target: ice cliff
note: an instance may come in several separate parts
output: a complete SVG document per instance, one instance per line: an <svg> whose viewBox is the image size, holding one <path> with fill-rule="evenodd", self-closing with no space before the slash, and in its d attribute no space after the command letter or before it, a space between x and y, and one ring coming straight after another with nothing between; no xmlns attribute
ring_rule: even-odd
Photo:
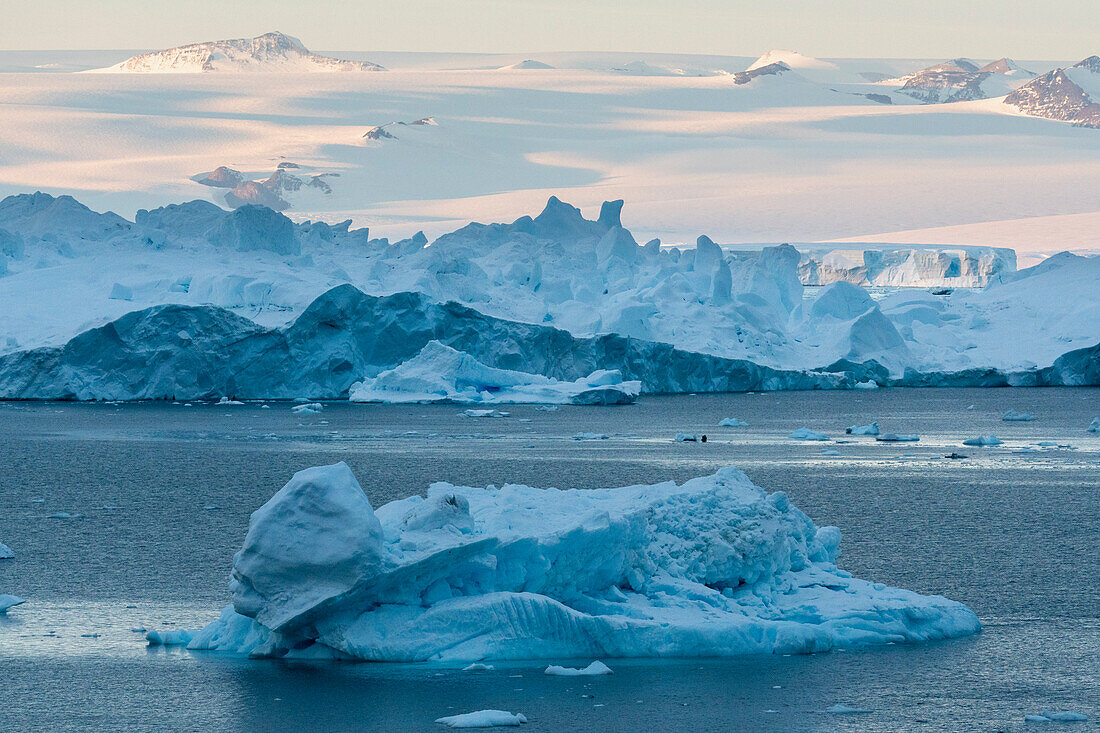
<svg viewBox="0 0 1100 733"><path fill-rule="evenodd" d="M415 496L373 509L349 468L343 463L302 470L252 516L243 546L234 557L230 586L233 605L205 629L191 634L190 649L276 657L336 657L395 662L553 658L722 656L758 653L802 653L893 642L913 642L973 634L981 628L976 616L960 603L853 578L836 566L841 532L835 527L818 527L780 492L768 495L734 468L686 482L594 490L538 489L516 485L483 489L436 483L425 497Z"/></svg>

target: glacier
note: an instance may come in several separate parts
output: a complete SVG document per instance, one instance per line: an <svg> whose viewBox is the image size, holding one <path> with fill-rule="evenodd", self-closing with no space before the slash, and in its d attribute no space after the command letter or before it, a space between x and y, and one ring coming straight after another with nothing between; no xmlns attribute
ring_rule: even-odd
<svg viewBox="0 0 1100 733"><path fill-rule="evenodd" d="M572 382L565 382L540 375L491 367L466 354L433 340L428 343L415 357L373 378L351 385L349 397L351 402L416 403L441 402L487 404L527 403L593 405L633 404L641 390L641 381L624 382L619 370L600 370Z"/></svg>
<svg viewBox="0 0 1100 733"><path fill-rule="evenodd" d="M426 492L373 509L346 463L301 470L251 517L243 545L234 557L230 583L231 604L206 628L188 633L188 648L260 657L344 658L395 662L570 658L721 656L764 653L806 653L869 645L951 638L979 631L979 619L961 603L857 579L837 567L841 531L834 527L818 527L781 492L768 494L733 467L685 482L591 490L539 489L518 485L477 489L436 482Z"/></svg>
<svg viewBox="0 0 1100 733"><path fill-rule="evenodd" d="M1024 271L1002 270L988 287L939 295L908 287L879 298L845 280L809 290L800 281L801 252L789 245L764 247L750 257L700 236L693 247L665 247L655 240L639 245L621 222L622 201L605 202L594 221L553 196L540 214L505 224L470 224L431 242L421 234L395 243L347 223L294 222L279 212L251 204L229 212L201 201L140 211L133 221L93 211L70 197L35 193L0 200L0 242L3 246L0 301L10 305L0 326L0 397L89 399L346 397L351 386L399 366L434 339L491 366L572 382L599 370L620 370L625 381L641 380L643 392L718 391L867 386L1015 386L1100 383L1100 258L1060 254ZM570 353L564 362L553 357L554 349Z"/></svg>

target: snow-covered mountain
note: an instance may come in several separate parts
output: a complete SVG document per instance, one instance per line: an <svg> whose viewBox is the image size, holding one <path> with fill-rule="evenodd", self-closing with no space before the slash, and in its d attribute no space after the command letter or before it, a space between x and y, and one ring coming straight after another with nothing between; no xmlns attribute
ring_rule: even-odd
<svg viewBox="0 0 1100 733"><path fill-rule="evenodd" d="M981 67L974 61L964 58L955 58L895 79L884 80L879 84L900 86L898 92L927 104L945 103L977 100L1003 95L1035 76L1006 57Z"/></svg>
<svg viewBox="0 0 1100 733"><path fill-rule="evenodd" d="M254 38L214 41L193 44L137 55L113 66L95 71L131 73L191 73L220 71L237 72L258 72L269 71L292 72L371 71L380 71L384 68L374 63L342 60L312 53L298 39L279 32L270 32Z"/></svg>
<svg viewBox="0 0 1100 733"><path fill-rule="evenodd" d="M777 63L781 63L792 69L827 69L831 70L838 69L835 64L802 54L794 51L780 50L771 50L758 57L745 71L751 71Z"/></svg>
<svg viewBox="0 0 1100 733"><path fill-rule="evenodd" d="M1006 97L1004 102L1029 115L1049 119L1070 122L1078 126L1100 128L1100 56L1093 55L1066 69L1056 69L1036 78Z"/></svg>
<svg viewBox="0 0 1100 733"><path fill-rule="evenodd" d="M500 67L500 70L547 70L556 68L553 66L537 60L527 59L522 61Z"/></svg>

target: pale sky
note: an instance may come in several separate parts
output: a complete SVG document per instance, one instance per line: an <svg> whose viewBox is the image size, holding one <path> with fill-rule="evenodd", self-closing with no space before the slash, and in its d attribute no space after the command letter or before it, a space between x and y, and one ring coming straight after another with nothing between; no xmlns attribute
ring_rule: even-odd
<svg viewBox="0 0 1100 733"><path fill-rule="evenodd" d="M1069 59L1100 53L1100 0L584 0L1 0L0 50L45 49L159 49L197 41L254 36L275 29L299 37L310 49L326 51L467 51L472 52L639 51L753 56L776 47L824 57L945 57Z"/></svg>

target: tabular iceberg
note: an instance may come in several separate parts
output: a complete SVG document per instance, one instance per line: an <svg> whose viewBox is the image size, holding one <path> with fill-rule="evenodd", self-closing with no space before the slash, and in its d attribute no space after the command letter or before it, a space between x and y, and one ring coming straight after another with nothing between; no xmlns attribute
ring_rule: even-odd
<svg viewBox="0 0 1100 733"><path fill-rule="evenodd" d="M946 638L974 633L981 627L976 616L961 603L856 579L836 566L841 532L835 527L818 527L781 492L768 494L733 467L678 485L672 482L595 490L556 490L507 485L497 490L433 483L426 497L414 496L373 509L349 468L342 463L302 470L253 515L242 549L235 555L230 585L233 605L193 638L188 648L275 657L336 657L395 662L557 658L700 656L815 652L840 647Z"/></svg>
<svg viewBox="0 0 1100 733"><path fill-rule="evenodd" d="M377 377L352 385L348 399L353 402L416 403L439 402L491 404L525 403L602 405L634 403L642 388L639 380L624 382L620 370L599 370L586 377L567 382L536 374L491 367L464 353L433 340L428 343L415 357L381 373Z"/></svg>

